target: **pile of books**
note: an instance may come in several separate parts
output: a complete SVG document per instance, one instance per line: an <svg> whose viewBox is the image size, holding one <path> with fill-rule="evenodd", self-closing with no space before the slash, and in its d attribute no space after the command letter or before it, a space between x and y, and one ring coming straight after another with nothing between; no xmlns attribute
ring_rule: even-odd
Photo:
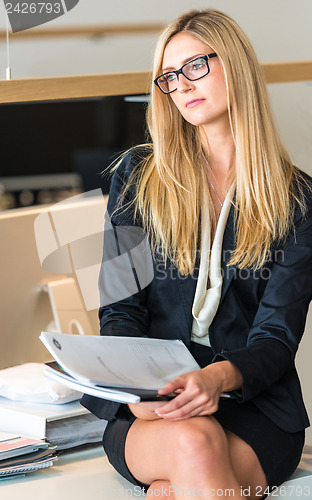
<svg viewBox="0 0 312 500"><path fill-rule="evenodd" d="M0 430L6 433L12 433L16 435L29 436L38 440L43 440L47 442L56 449L57 452L67 450L76 449L81 446L95 446L101 444L103 433L106 425L106 421L100 420L94 415L80 405L79 401L75 401L63 404L50 404L28 403L10 400L6 398L0 397Z"/></svg>
<svg viewBox="0 0 312 500"><path fill-rule="evenodd" d="M44 440L36 439L3 432L0 432L0 480L20 476L44 468L51 467L57 458L57 455L54 449L50 447L48 443Z"/></svg>

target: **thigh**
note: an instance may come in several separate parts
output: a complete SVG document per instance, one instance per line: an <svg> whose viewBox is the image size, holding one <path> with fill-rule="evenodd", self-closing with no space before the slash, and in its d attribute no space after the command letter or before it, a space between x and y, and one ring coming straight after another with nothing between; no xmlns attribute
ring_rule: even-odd
<svg viewBox="0 0 312 500"><path fill-rule="evenodd" d="M109 460L116 470L124 477L133 483L145 488L156 480L168 480L168 471L172 470L177 451L177 446L181 444L180 435L189 434L189 429L196 434L196 428L205 428L205 432L218 436L219 444L224 445L222 439L226 440L229 455L234 472L242 488L252 486L257 488L258 498L260 492L264 490L267 482L271 488L279 485L291 475L299 462L304 441L304 431L293 434L286 433L270 422L263 422L263 415L257 418L257 414L240 410L238 416L234 411L222 412L222 419L219 411L214 417L195 417L188 420L173 422L162 420L148 422L133 418L129 421L118 420L109 423L104 434L103 444ZM188 458L192 463L196 458L196 451L192 456L188 454Z"/></svg>
<svg viewBox="0 0 312 500"><path fill-rule="evenodd" d="M261 498L268 486L267 479L257 456L251 446L238 436L229 431L225 430L228 442L230 457L234 473L242 489L251 498L256 497Z"/></svg>
<svg viewBox="0 0 312 500"><path fill-rule="evenodd" d="M133 418L125 419L114 419L108 422L103 437L103 447L109 462L119 474L131 483L147 490L149 485L141 482L132 475L125 461L125 442L130 429L135 419L134 415Z"/></svg>
<svg viewBox="0 0 312 500"><path fill-rule="evenodd" d="M261 497L268 485L262 468L258 458L251 446L234 434L222 428L220 424L212 417L195 417L191 419L172 422L163 420L145 421L138 419L132 424L126 437L125 450L125 458L128 469L139 484L149 485L158 481L166 481L170 483L170 473L176 462L177 455L181 455L177 441L177 436L185 435L185 431L195 434L197 430L206 432L210 436L209 441L213 447L211 436L216 436L216 445L223 449L224 461L229 457L233 472L242 490L251 498ZM196 462L195 452L193 456L185 456L186 461Z"/></svg>
<svg viewBox="0 0 312 500"><path fill-rule="evenodd" d="M140 482L146 484L150 484L158 480L170 480L170 472L179 458L188 460L187 456L189 452L183 454L183 450L196 448L196 444L197 436L207 435L213 446L217 447L219 443L222 448L227 447L227 441L225 433L220 424L211 416L204 417L195 417L186 420L172 421L167 421L163 419L152 421L146 421L138 419L132 424L127 435L125 445L125 457L126 463L132 475ZM196 461L195 452L192 461ZM189 447L188 443L193 443ZM215 443L211 442L215 439Z"/></svg>

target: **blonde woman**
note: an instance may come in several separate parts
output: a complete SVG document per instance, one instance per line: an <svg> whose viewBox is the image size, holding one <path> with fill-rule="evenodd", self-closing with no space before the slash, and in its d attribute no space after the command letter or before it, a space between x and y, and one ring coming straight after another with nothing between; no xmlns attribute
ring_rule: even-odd
<svg viewBox="0 0 312 500"><path fill-rule="evenodd" d="M152 144L136 148L126 154L114 173L108 208L113 225L141 226L148 233L154 256L154 280L132 297L100 308L101 331L102 335L125 335L183 339L202 368L179 377L160 390L161 396L176 391L178 396L169 401L148 402L125 406L84 396L83 403L98 416L109 421L104 436L104 448L115 469L131 482L146 489L148 496L177 498L184 495L261 498L288 478L298 465L304 441L304 430L309 424L294 363L295 354L304 329L306 314L312 294L312 214L311 179L293 166L281 142L271 114L264 80L257 58L246 36L233 20L217 10L189 11L170 24L160 38L155 55L154 77L148 121ZM230 398L220 397L227 392Z"/></svg>

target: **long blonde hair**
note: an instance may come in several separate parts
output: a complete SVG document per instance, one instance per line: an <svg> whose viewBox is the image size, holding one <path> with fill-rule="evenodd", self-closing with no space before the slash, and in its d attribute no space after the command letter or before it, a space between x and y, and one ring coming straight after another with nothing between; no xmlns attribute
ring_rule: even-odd
<svg viewBox="0 0 312 500"><path fill-rule="evenodd" d="M281 141L272 116L264 77L255 53L247 37L235 21L225 14L214 9L193 10L181 15L166 28L159 40L155 53L153 79L160 75L165 47L175 34L183 32L194 36L209 46L216 52L224 70L228 95L230 121L236 152L235 164L236 168L235 221L236 244L230 263L242 267L251 266L259 269L265 262L272 242L285 238L290 228L295 202L303 199L300 193L300 173L293 165ZM148 110L147 121L152 141L152 150L135 170L130 182L136 182L135 210L140 213L146 231L151 235L154 248L159 248L164 259L169 258L184 275L192 272L195 266L199 237L199 223L204 201L208 205L211 225L215 225L214 212L208 185L204 154L198 128L187 122L181 115L168 95L164 94L152 84L151 101Z"/></svg>

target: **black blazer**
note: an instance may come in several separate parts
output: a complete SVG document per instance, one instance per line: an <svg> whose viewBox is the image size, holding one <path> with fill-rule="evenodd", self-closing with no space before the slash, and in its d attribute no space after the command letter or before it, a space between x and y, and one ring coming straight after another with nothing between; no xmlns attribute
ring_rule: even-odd
<svg viewBox="0 0 312 500"><path fill-rule="evenodd" d="M222 258L223 283L220 304L209 331L211 345L215 355L213 361L230 360L240 371L243 378L242 390L232 392L239 402L251 400L256 406L281 428L290 432L295 432L307 427L309 423L294 362L296 352L305 327L306 316L312 295L312 197L310 189L304 188L307 204L307 210L304 217L299 207L296 208L294 221L295 229L283 245L272 247L268 263L261 270L240 269L235 266L228 266L231 251L234 247L234 208L231 208L224 235ZM192 324L192 305L195 292L198 269L186 277L180 276L176 268L168 263L166 268L157 254L154 260L154 278L148 286L124 300L100 308L99 315L102 335L145 336L170 339L181 339L189 347ZM137 163L137 153L130 152L125 158L113 176L107 211L112 215L112 225L139 225L141 221L134 220L132 208L115 210L119 195ZM81 403L99 417L109 420L115 416L120 405L85 395ZM130 189L123 203L124 208L133 195ZM304 173L308 183L312 186L312 179Z"/></svg>

